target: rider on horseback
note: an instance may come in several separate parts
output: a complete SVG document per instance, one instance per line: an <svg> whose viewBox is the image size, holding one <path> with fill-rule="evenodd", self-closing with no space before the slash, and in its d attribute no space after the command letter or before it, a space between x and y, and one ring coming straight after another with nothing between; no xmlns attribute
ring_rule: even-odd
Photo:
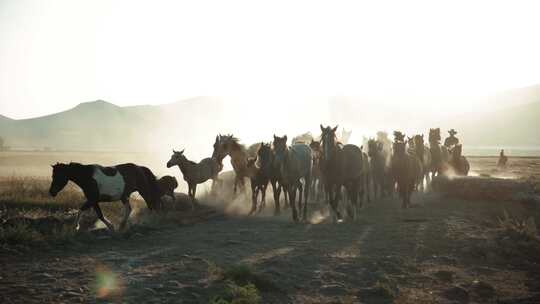
<svg viewBox="0 0 540 304"><path fill-rule="evenodd" d="M446 146L450 152L458 143L459 145L459 139L456 137L455 136L457 133L458 132L453 129L452 129L447 132L451 135L445 139L444 146Z"/></svg>

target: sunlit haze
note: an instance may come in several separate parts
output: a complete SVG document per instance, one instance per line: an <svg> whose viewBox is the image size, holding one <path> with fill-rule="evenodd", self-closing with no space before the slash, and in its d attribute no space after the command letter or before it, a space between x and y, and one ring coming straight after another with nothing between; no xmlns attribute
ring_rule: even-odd
<svg viewBox="0 0 540 304"><path fill-rule="evenodd" d="M312 96L362 96L382 99L389 104L401 104L406 96L412 105L432 102L440 97L458 97L488 94L506 89L534 84L540 81L540 41L537 37L540 21L537 16L540 4L534 1L270 1L265 3L254 1L67 1L0 1L0 114L13 118L27 118L65 110L81 102L102 99L118 105L161 104L201 95L228 96L246 104L257 104L260 98L267 98L284 105ZM470 106L468 99L454 98L455 105Z"/></svg>

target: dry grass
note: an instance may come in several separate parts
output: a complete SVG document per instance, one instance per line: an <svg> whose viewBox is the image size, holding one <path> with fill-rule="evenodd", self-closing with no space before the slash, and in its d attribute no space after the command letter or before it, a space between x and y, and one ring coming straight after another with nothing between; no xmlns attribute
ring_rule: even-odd
<svg viewBox="0 0 540 304"><path fill-rule="evenodd" d="M87 241L93 237L85 232L94 229L105 228L104 224L96 218L95 212L91 209L84 213L81 219L81 234L75 230L75 215L86 199L77 185L70 183L54 198L49 195L50 180L46 178L9 176L0 179L0 246L21 245L52 244L60 242L68 242L80 240ZM174 205L167 205L167 212L150 212L147 208L146 203L135 193L130 200L132 211L129 221L128 229L114 234L127 238L135 234L168 227L194 223L216 215L214 211L208 208L199 208L196 212L191 210L191 203L186 201L187 196L179 195ZM101 203L100 206L105 216L118 228L124 213L123 203L118 202Z"/></svg>
<svg viewBox="0 0 540 304"><path fill-rule="evenodd" d="M538 234L537 227L535 221L533 217L529 217L526 219L521 219L515 218L510 216L506 210L505 210L502 217L498 217L498 222L501 229L508 233L514 234L522 238L534 240L538 240Z"/></svg>
<svg viewBox="0 0 540 304"><path fill-rule="evenodd" d="M8 202L13 203L38 204L45 204L62 205L64 208L68 206L76 208L80 202L84 201L84 197L82 193L75 184L69 183L62 192L61 191L55 199L49 195L50 180L44 178L12 176L10 177L0 179L0 204Z"/></svg>

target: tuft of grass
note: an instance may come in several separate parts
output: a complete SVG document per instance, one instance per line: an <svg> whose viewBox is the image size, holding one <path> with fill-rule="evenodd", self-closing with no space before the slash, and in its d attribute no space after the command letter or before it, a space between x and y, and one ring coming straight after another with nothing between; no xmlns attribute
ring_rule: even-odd
<svg viewBox="0 0 540 304"><path fill-rule="evenodd" d="M43 235L33 229L29 227L28 223L21 222L14 225L5 227L0 227L0 243L14 244L15 245L32 243L44 241Z"/></svg>
<svg viewBox="0 0 540 304"><path fill-rule="evenodd" d="M261 302L261 297L257 288L254 284L248 284L241 286L232 281L228 281L225 289L222 295L214 296L210 299L209 303L212 304L257 304Z"/></svg>
<svg viewBox="0 0 540 304"><path fill-rule="evenodd" d="M499 227L505 231L515 235L523 238L530 239L538 240L538 232L536 224L534 218L530 217L525 220L511 217L505 209L502 217L498 218Z"/></svg>
<svg viewBox="0 0 540 304"><path fill-rule="evenodd" d="M208 261L207 274L209 282L210 281L219 281L224 279L225 273L224 275L224 270L216 264L214 262Z"/></svg>
<svg viewBox="0 0 540 304"><path fill-rule="evenodd" d="M226 269L223 275L224 279L232 281L240 285L254 284L258 289L265 291L270 291L278 289L275 284L264 276L255 272L253 268L249 265L245 264L237 264Z"/></svg>

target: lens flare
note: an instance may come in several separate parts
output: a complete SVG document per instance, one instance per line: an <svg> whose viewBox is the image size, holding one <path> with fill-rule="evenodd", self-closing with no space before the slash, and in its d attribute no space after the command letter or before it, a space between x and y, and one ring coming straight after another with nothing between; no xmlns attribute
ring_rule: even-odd
<svg viewBox="0 0 540 304"><path fill-rule="evenodd" d="M119 275L115 273L108 267L104 265L99 265L96 269L96 277L95 284L96 298L102 299L107 298L117 298L121 296L123 292L123 284L121 279Z"/></svg>

